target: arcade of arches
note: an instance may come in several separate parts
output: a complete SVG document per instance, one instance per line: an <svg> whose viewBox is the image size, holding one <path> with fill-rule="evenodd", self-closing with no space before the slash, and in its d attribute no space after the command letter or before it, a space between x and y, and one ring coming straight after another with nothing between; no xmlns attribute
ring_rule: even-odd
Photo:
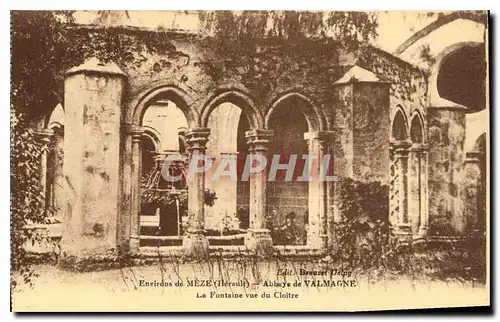
<svg viewBox="0 0 500 322"><path fill-rule="evenodd" d="M388 218L397 235L403 238L424 238L445 234L440 226L443 218L451 225L450 235L484 227L486 207L486 135L481 135L470 151L464 152L464 132L466 111L457 108L426 106L426 78L418 70L395 59L388 61L395 68L410 68L419 87L412 97L403 99L392 90L392 84L367 66L343 66L342 71L323 93L293 87L261 97L236 81L215 84L206 91L196 91L163 75L156 81L141 83L145 78L112 63L104 64L93 59L66 72L64 100L44 122L40 135L51 142L49 151L42 159L47 208L64 227L60 244L65 254L82 256L119 249L136 253L154 250L154 245L200 257L212 248L234 249L265 252L275 247L307 251L324 251L335 242L328 229L341 215L337 206L335 183L320 180L296 181L307 165L312 172L320 163L307 164L300 157L306 154L321 160L326 153L332 156L328 169L338 178L351 178L365 182L377 181L389 185ZM165 158L170 155L183 155L188 159L202 155L209 156L216 165L229 159L237 162L237 180L224 177L217 181L211 180L211 173L197 172L188 181L185 175L188 162L178 162L166 170L181 174L181 181L168 182L162 175ZM285 171L252 173L248 181L240 179L247 155L259 155L286 165L294 153L299 156L290 181L284 179ZM289 239L282 230L292 218L294 237ZM215 192L215 200L207 203L207 196ZM321 85L310 83L311 90ZM277 180L268 180L271 175Z"/></svg>

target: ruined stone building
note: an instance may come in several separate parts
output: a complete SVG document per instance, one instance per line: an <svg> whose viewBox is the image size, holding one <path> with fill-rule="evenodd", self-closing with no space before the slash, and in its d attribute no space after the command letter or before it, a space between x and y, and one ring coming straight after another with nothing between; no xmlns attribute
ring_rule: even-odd
<svg viewBox="0 0 500 322"><path fill-rule="evenodd" d="M51 148L42 161L47 202L61 226L61 248L66 254L80 256L123 249L136 253L156 253L155 242L162 242L160 250L169 253L185 251L195 254L208 248L264 250L275 245L267 223L269 219L279 226L290 212L296 213L295 222L303 238L295 245L273 246L291 252L320 252L335 243L329 227L342 216L337 206L336 181L268 181L264 172L250 176L250 181L208 180L206 173L198 173L177 190L187 190L186 211L180 213L178 202L167 208L149 207L141 202L142 182L169 154L207 155L215 159L236 158L239 174L246 155L307 154L321 158L325 153L332 156L329 169L338 179L349 178L365 183L378 182L389 187L387 216L397 236L415 239L460 235L473 230L484 231L486 216L488 117L485 26L478 22L457 17L441 25L430 25L390 53L371 45L358 49L341 48L337 43L311 41L309 45L291 49L284 45L263 40L255 46L255 52L238 60L226 56L194 32L161 31L170 41L170 49L161 53L136 52L135 60L101 62L96 56L64 72L64 99L40 123L38 133L50 141ZM129 27L115 27L113 32L136 40L159 32ZM230 246L219 242L228 238L222 229L232 230L242 243ZM80 34L101 33L100 27L82 25L77 29ZM206 188L216 192L216 199L211 207L204 202ZM424 44L430 54L426 61L420 59ZM158 189L172 187L158 178ZM189 229L181 229L190 215L192 220ZM461 30L448 37L449 30Z"/></svg>

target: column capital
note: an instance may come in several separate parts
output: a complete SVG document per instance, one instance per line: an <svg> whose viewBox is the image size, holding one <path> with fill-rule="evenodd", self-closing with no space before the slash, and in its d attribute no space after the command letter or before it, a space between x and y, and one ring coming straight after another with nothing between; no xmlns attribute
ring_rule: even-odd
<svg viewBox="0 0 500 322"><path fill-rule="evenodd" d="M208 138L210 134L210 129L208 128L194 128L190 129L186 129L184 133L188 147L186 148L190 151L196 150L201 151L205 151L206 145L207 141L208 143Z"/></svg>
<svg viewBox="0 0 500 322"><path fill-rule="evenodd" d="M333 137L333 131L315 131L311 132L305 132L304 135L304 139L307 140L317 140L321 142L324 141L328 141L332 139Z"/></svg>
<svg viewBox="0 0 500 322"><path fill-rule="evenodd" d="M273 130L265 129L253 129L245 132L245 136L248 142L254 141L257 140L269 140L274 136L274 132Z"/></svg>
<svg viewBox="0 0 500 322"><path fill-rule="evenodd" d="M37 130L33 132L35 139L40 141L43 143L48 143L51 141L54 134L54 131L50 129L45 128L43 129Z"/></svg>
<svg viewBox="0 0 500 322"><path fill-rule="evenodd" d="M221 158L226 159L237 159L239 152L220 152L220 154Z"/></svg>
<svg viewBox="0 0 500 322"><path fill-rule="evenodd" d="M247 144L249 145L249 152L260 152L264 153L267 152L269 143L274 135L274 131L266 129L256 129L250 130L245 132L245 136L247 140Z"/></svg>
<svg viewBox="0 0 500 322"><path fill-rule="evenodd" d="M403 157L408 156L408 154L412 145L411 141L407 140L395 140L397 141L392 141L390 147L394 152L397 157Z"/></svg>
<svg viewBox="0 0 500 322"><path fill-rule="evenodd" d="M144 133L144 128L141 126L134 124L126 123L122 125L123 130L124 128L125 133L130 135L133 137L138 137L140 138Z"/></svg>
<svg viewBox="0 0 500 322"><path fill-rule="evenodd" d="M427 144L423 143L415 143L411 146L410 151L415 152L420 152L424 153L428 151L429 150L429 146Z"/></svg>

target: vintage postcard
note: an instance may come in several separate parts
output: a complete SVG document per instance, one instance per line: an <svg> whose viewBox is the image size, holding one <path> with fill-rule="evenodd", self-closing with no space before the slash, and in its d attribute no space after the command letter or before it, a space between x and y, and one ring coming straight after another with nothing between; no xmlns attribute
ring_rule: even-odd
<svg viewBox="0 0 500 322"><path fill-rule="evenodd" d="M357 311L490 306L490 193L488 11L355 11L11 11L11 311L155 311L159 312L282 311Z"/></svg>

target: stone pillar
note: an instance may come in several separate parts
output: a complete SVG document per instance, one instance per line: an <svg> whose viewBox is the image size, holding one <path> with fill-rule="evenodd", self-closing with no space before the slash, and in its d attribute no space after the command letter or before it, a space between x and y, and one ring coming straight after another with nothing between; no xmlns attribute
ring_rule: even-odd
<svg viewBox="0 0 500 322"><path fill-rule="evenodd" d="M483 211L480 208L479 198L481 198L481 193L485 193L480 189L482 176L481 165L481 160L482 154L477 152L467 152L464 166L465 174L465 183L464 187L465 193L465 200L464 209L465 213L464 219L465 221L464 226L471 230L479 228L480 220L484 220L486 218L479 218Z"/></svg>
<svg viewBox="0 0 500 322"><path fill-rule="evenodd" d="M61 263L64 266L70 265L78 259L93 255L114 253L118 245L117 236L117 226L120 207L120 123L125 74L113 63L103 64L94 58L77 67L71 69L66 73L64 98L65 118L64 165L66 199L64 225L64 231L60 244L62 252Z"/></svg>
<svg viewBox="0 0 500 322"><path fill-rule="evenodd" d="M267 198L266 184L267 184L267 169L250 174L250 223L245 240L245 244L247 248L256 253L264 254L270 252L273 247L273 243L269 230L266 226ZM266 158L269 144L273 134L272 130L255 129L246 132L247 143L249 146L249 152L251 156L260 156Z"/></svg>
<svg viewBox="0 0 500 322"><path fill-rule="evenodd" d="M326 249L328 245L327 200L327 182L324 178L320 178L320 173L327 174L328 168L322 170L326 146L329 138L330 132L309 132L304 134L304 138L309 141L309 154L313 159L309 166L309 204L308 211L309 215L307 245L313 248L322 249Z"/></svg>
<svg viewBox="0 0 500 322"><path fill-rule="evenodd" d="M426 236L428 228L428 189L427 166L427 156L428 148L426 144L419 143L412 146L411 149L412 160L416 175L413 180L417 188L412 199L414 204L411 208L416 211L418 226L417 224L413 233L419 236Z"/></svg>
<svg viewBox="0 0 500 322"><path fill-rule="evenodd" d="M408 205L409 213L409 219L413 236L414 235L424 236L426 233L428 224L427 223L426 200L427 196L426 189L427 184L426 179L426 153L427 149L425 145L421 143L414 143L410 149L409 158L409 169L408 173L409 193Z"/></svg>
<svg viewBox="0 0 500 322"><path fill-rule="evenodd" d="M46 148L41 154L40 163L40 181L42 192L44 196L45 200L45 211L47 211L50 206L50 195L47 190L47 156L48 152ZM36 131L34 134L37 140L43 145L49 145L52 139L53 131L49 129L44 129Z"/></svg>
<svg viewBox="0 0 500 322"><path fill-rule="evenodd" d="M217 197L217 202L211 207L206 208L212 210L212 226L217 229L225 229L223 228L235 229L239 228L237 221L238 219L236 215L237 207L237 181L232 179L228 176L221 176L217 181L211 182L212 188L216 191ZM232 164L236 165L238 152L221 152L216 164L213 167L221 165L221 162L232 162ZM210 172L214 174L214 171Z"/></svg>
<svg viewBox="0 0 500 322"><path fill-rule="evenodd" d="M130 168L132 181L131 184L131 190L130 207L131 211L130 218L130 251L134 253L138 252L140 244L140 223L141 201L141 179L142 175L141 166L142 153L141 144L142 136L144 132L143 127L133 125L128 128L128 134L131 138L131 166Z"/></svg>
<svg viewBox="0 0 500 322"><path fill-rule="evenodd" d="M399 190L399 207L398 217L396 220L395 231L396 235L400 235L403 236L411 234L411 230L408 211L408 195L409 197L408 188L408 162L409 150L411 143L407 141L398 141L393 144L394 153L394 157L396 165L397 176L399 181L397 185Z"/></svg>
<svg viewBox="0 0 500 322"><path fill-rule="evenodd" d="M62 220L64 216L64 185L65 187L64 178L63 166L64 150L64 128L55 128L52 138L51 151L52 161L51 159L53 169L52 178L52 198L53 214L57 219Z"/></svg>
<svg viewBox="0 0 500 322"><path fill-rule="evenodd" d="M203 258L208 256L208 242L203 233L204 227L204 204L205 182L205 172L196 173L193 171L192 175L187 177L188 185L188 210L189 226L187 230L187 234L183 240L183 245L188 256L199 258ZM211 130L207 128L188 129L185 133L189 154L188 165L194 157L200 159L205 155L206 144Z"/></svg>

